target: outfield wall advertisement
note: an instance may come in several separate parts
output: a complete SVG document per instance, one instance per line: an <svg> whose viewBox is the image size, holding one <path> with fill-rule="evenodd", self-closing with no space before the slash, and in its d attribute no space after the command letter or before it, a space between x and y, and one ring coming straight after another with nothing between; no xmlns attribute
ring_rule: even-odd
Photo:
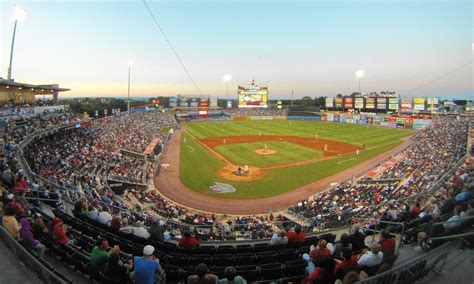
<svg viewBox="0 0 474 284"><path fill-rule="evenodd" d="M344 108L346 109L350 109L354 108L354 102L352 98L344 98Z"/></svg>
<svg viewBox="0 0 474 284"><path fill-rule="evenodd" d="M334 107L333 98L325 98L325 104L327 108L332 108Z"/></svg>
<svg viewBox="0 0 474 284"><path fill-rule="evenodd" d="M366 109L375 109L375 98L366 98Z"/></svg>
<svg viewBox="0 0 474 284"><path fill-rule="evenodd" d="M364 98L355 98L355 108L358 109L363 109L364 107Z"/></svg>
<svg viewBox="0 0 474 284"><path fill-rule="evenodd" d="M377 109L382 110L388 109L387 108L387 98L383 97L379 97L376 99L377 103Z"/></svg>

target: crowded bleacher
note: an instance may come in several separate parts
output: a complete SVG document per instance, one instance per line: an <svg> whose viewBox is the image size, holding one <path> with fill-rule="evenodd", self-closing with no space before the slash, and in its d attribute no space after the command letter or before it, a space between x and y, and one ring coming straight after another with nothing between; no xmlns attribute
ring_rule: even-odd
<svg viewBox="0 0 474 284"><path fill-rule="evenodd" d="M444 244L440 237L464 233L472 225L474 179L473 148L465 158L470 120L440 116L430 126L416 135L412 144L400 154L400 160L370 179L375 183L363 183L364 178L347 180L290 208L294 214L310 221L311 225L302 226L278 213L255 216L228 216L207 213L175 204L149 185L156 171L159 151L150 156L142 154L155 137L166 147L167 134L161 131L165 126L176 125L173 114L168 112L135 113L131 116L116 116L94 120L84 128L69 127L50 133L37 133L63 125L73 125L82 120L70 111L6 121L2 126L3 141L1 169L2 174L3 225L13 238L22 239L22 245L40 258L46 253L59 258L81 273L100 283L148 283L144 279L153 279L159 283L240 283L275 280L285 283L293 282L310 283L352 283L390 270L398 257L396 249L401 243L413 245L415 251L421 254ZM122 196L116 195L108 184L109 179L130 183ZM350 234L314 233L348 226L352 228ZM260 240L254 243L234 244L234 240ZM375 242L367 241L366 236L380 234ZM28 139L29 143L21 149L17 146ZM43 210L42 201L51 209ZM271 115L285 115L277 111Z"/></svg>

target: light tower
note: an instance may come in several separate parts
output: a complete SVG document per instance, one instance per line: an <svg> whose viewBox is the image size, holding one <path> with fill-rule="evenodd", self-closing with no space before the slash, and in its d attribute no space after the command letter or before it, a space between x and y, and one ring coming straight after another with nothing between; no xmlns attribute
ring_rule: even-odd
<svg viewBox="0 0 474 284"><path fill-rule="evenodd" d="M365 74L365 71L362 69L361 69L357 71L356 72L355 74L359 81L359 95L361 95L360 80Z"/></svg>
<svg viewBox="0 0 474 284"><path fill-rule="evenodd" d="M12 19L14 19L15 20L11 47L10 59L10 63L8 69L7 76L7 80L11 80L12 67L13 55L14 46L16 31L18 21L23 22L24 22L25 18L26 18L26 14L25 10L20 7L16 5L15 5L13 9Z"/></svg>

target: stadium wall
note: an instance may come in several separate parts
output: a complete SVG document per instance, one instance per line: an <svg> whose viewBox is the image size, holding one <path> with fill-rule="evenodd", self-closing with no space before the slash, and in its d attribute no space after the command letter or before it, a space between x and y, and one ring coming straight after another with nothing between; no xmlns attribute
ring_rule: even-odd
<svg viewBox="0 0 474 284"><path fill-rule="evenodd" d="M66 281L62 279L52 271L50 270L40 262L13 238L4 228L5 227L0 227L0 239L10 250L15 256L19 260L41 280L47 283L59 284L72 283L69 279Z"/></svg>

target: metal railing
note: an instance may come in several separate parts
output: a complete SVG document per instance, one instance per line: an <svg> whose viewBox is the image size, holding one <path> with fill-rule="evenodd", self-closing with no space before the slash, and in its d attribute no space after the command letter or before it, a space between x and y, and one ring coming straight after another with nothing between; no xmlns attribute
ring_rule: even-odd
<svg viewBox="0 0 474 284"><path fill-rule="evenodd" d="M427 253L416 256L410 260L404 262L400 265L390 270L362 280L356 283L367 284L381 284L404 283L414 283L432 273L440 274L448 258L449 250L455 246L453 242L449 242Z"/></svg>
<svg viewBox="0 0 474 284"><path fill-rule="evenodd" d="M462 217L456 220L449 221L445 221L433 223L430 229L428 236L429 239L434 239L432 237L434 229L437 225L443 225L448 224L459 223L459 226L461 226L463 222L467 221L468 220L474 220L474 216L469 216L467 217ZM455 227L454 229L456 229Z"/></svg>

